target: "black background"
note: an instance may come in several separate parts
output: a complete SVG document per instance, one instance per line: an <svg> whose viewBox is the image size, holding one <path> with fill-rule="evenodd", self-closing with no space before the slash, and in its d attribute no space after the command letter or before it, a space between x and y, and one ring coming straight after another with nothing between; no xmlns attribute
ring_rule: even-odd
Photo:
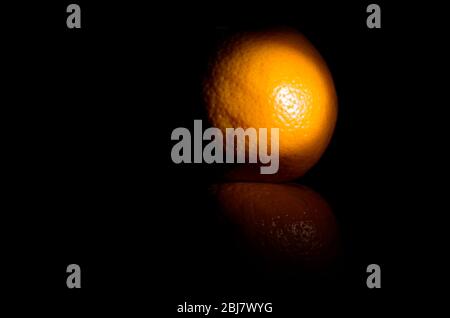
<svg viewBox="0 0 450 318"><path fill-rule="evenodd" d="M72 310L84 310L93 304L98 311L118 309L175 314L177 304L185 302L218 304L223 301L272 301L277 313L348 309L354 303L364 304L373 309L395 301L395 294L408 289L405 283L405 269L401 259L406 250L404 243L408 221L405 216L403 187L409 167L403 154L407 146L407 109L413 107L404 100L402 82L412 56L404 53L412 33L405 23L406 9L378 1L382 9L382 29L366 28L367 1L339 4L280 1L273 3L170 4L164 5L78 1L82 10L82 29L66 29L66 3L22 5L4 11L9 17L5 60L10 68L6 89L12 107L8 108L6 141L12 149L9 153L11 180L6 194L11 200L8 228L14 233L8 236L10 256L5 262L14 270L9 276L18 292L39 296ZM235 31L281 25L291 26L305 34L326 60L334 78L339 101L338 123L332 142L322 159L299 183L309 186L326 198L333 208L340 226L344 251L337 269L327 275L307 280L281 280L253 271L252 263L231 246L206 202L204 188L214 179L210 170L197 166L176 166L170 160L170 132L178 126L192 127L200 100L200 82L208 57L219 39ZM72 263L80 264L82 271L82 290L67 290L65 267ZM366 286L366 266L374 262L382 267L382 290L368 290Z"/></svg>

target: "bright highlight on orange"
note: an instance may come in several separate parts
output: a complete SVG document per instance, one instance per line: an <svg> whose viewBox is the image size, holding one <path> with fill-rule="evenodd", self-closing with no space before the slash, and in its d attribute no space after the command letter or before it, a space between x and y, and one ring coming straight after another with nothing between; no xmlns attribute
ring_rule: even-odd
<svg viewBox="0 0 450 318"><path fill-rule="evenodd" d="M300 88L297 88L292 85L283 85L278 87L274 89L275 97L275 102L281 109L277 111L280 120L286 123L292 122L296 122L301 123L307 110L310 101L308 101L309 95L307 92L303 92Z"/></svg>

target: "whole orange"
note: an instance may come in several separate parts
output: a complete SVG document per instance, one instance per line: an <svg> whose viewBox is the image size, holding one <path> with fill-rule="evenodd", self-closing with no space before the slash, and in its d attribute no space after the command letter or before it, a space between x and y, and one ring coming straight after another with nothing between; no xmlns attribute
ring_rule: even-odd
<svg viewBox="0 0 450 318"><path fill-rule="evenodd" d="M277 182L291 180L301 176L306 172L320 159L332 136L337 116L337 99L334 84L329 69L317 50L302 34L290 29L278 29L264 32L249 32L237 34L224 42L212 62L204 83L204 97L208 118L212 126L220 128L224 134L226 128L267 128L270 135L270 128L279 128L279 171L275 174L260 175L259 164L247 164L234 166L227 176L234 180L261 181Z"/></svg>

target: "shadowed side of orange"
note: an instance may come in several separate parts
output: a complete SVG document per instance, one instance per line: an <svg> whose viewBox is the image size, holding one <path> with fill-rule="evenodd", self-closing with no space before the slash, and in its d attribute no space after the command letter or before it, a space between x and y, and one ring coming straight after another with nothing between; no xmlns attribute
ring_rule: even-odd
<svg viewBox="0 0 450 318"><path fill-rule="evenodd" d="M292 184L287 185L256 183L226 183L212 186L212 191L224 214L237 226L238 230L252 249L268 259L281 263L298 264L313 268L321 268L329 264L334 258L338 252L339 240L337 224L333 213L326 201L315 192L306 187Z"/></svg>
<svg viewBox="0 0 450 318"><path fill-rule="evenodd" d="M245 181L262 181L277 182L291 180L301 176L317 162L325 150L331 138L335 125L337 114L337 98L332 78L327 66L318 52L304 36L291 29L281 29L264 32L251 32L238 34L224 43L213 60L204 84L204 99L209 120L212 126L220 128L224 133L226 128L257 128L279 128L279 143L280 165L279 171L272 175L260 175L259 165L251 164L240 165L229 173L229 179Z"/></svg>

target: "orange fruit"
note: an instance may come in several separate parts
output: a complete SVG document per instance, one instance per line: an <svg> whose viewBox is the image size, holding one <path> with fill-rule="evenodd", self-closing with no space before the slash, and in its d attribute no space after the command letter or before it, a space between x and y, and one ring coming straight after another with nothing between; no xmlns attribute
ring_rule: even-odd
<svg viewBox="0 0 450 318"><path fill-rule="evenodd" d="M267 128L270 136L270 128L279 128L279 157L280 167L276 174L260 175L259 164L247 164L236 166L228 173L228 177L235 180L280 182L294 179L301 176L317 162L325 150L331 138L335 125L337 114L337 99L332 77L326 64L319 53L305 37L294 30L280 29L263 32L250 32L238 34L225 41L212 61L203 86L203 93L207 114L211 125L221 129L225 135L225 128Z"/></svg>
<svg viewBox="0 0 450 318"><path fill-rule="evenodd" d="M330 207L322 197L312 190L304 186L292 184L277 184L236 182L213 185L212 190L215 198L219 204L220 209L237 227L237 231L254 251L270 260L274 260L279 263L294 264L309 266L320 268L330 264L338 252L339 240L337 224L333 213Z"/></svg>

